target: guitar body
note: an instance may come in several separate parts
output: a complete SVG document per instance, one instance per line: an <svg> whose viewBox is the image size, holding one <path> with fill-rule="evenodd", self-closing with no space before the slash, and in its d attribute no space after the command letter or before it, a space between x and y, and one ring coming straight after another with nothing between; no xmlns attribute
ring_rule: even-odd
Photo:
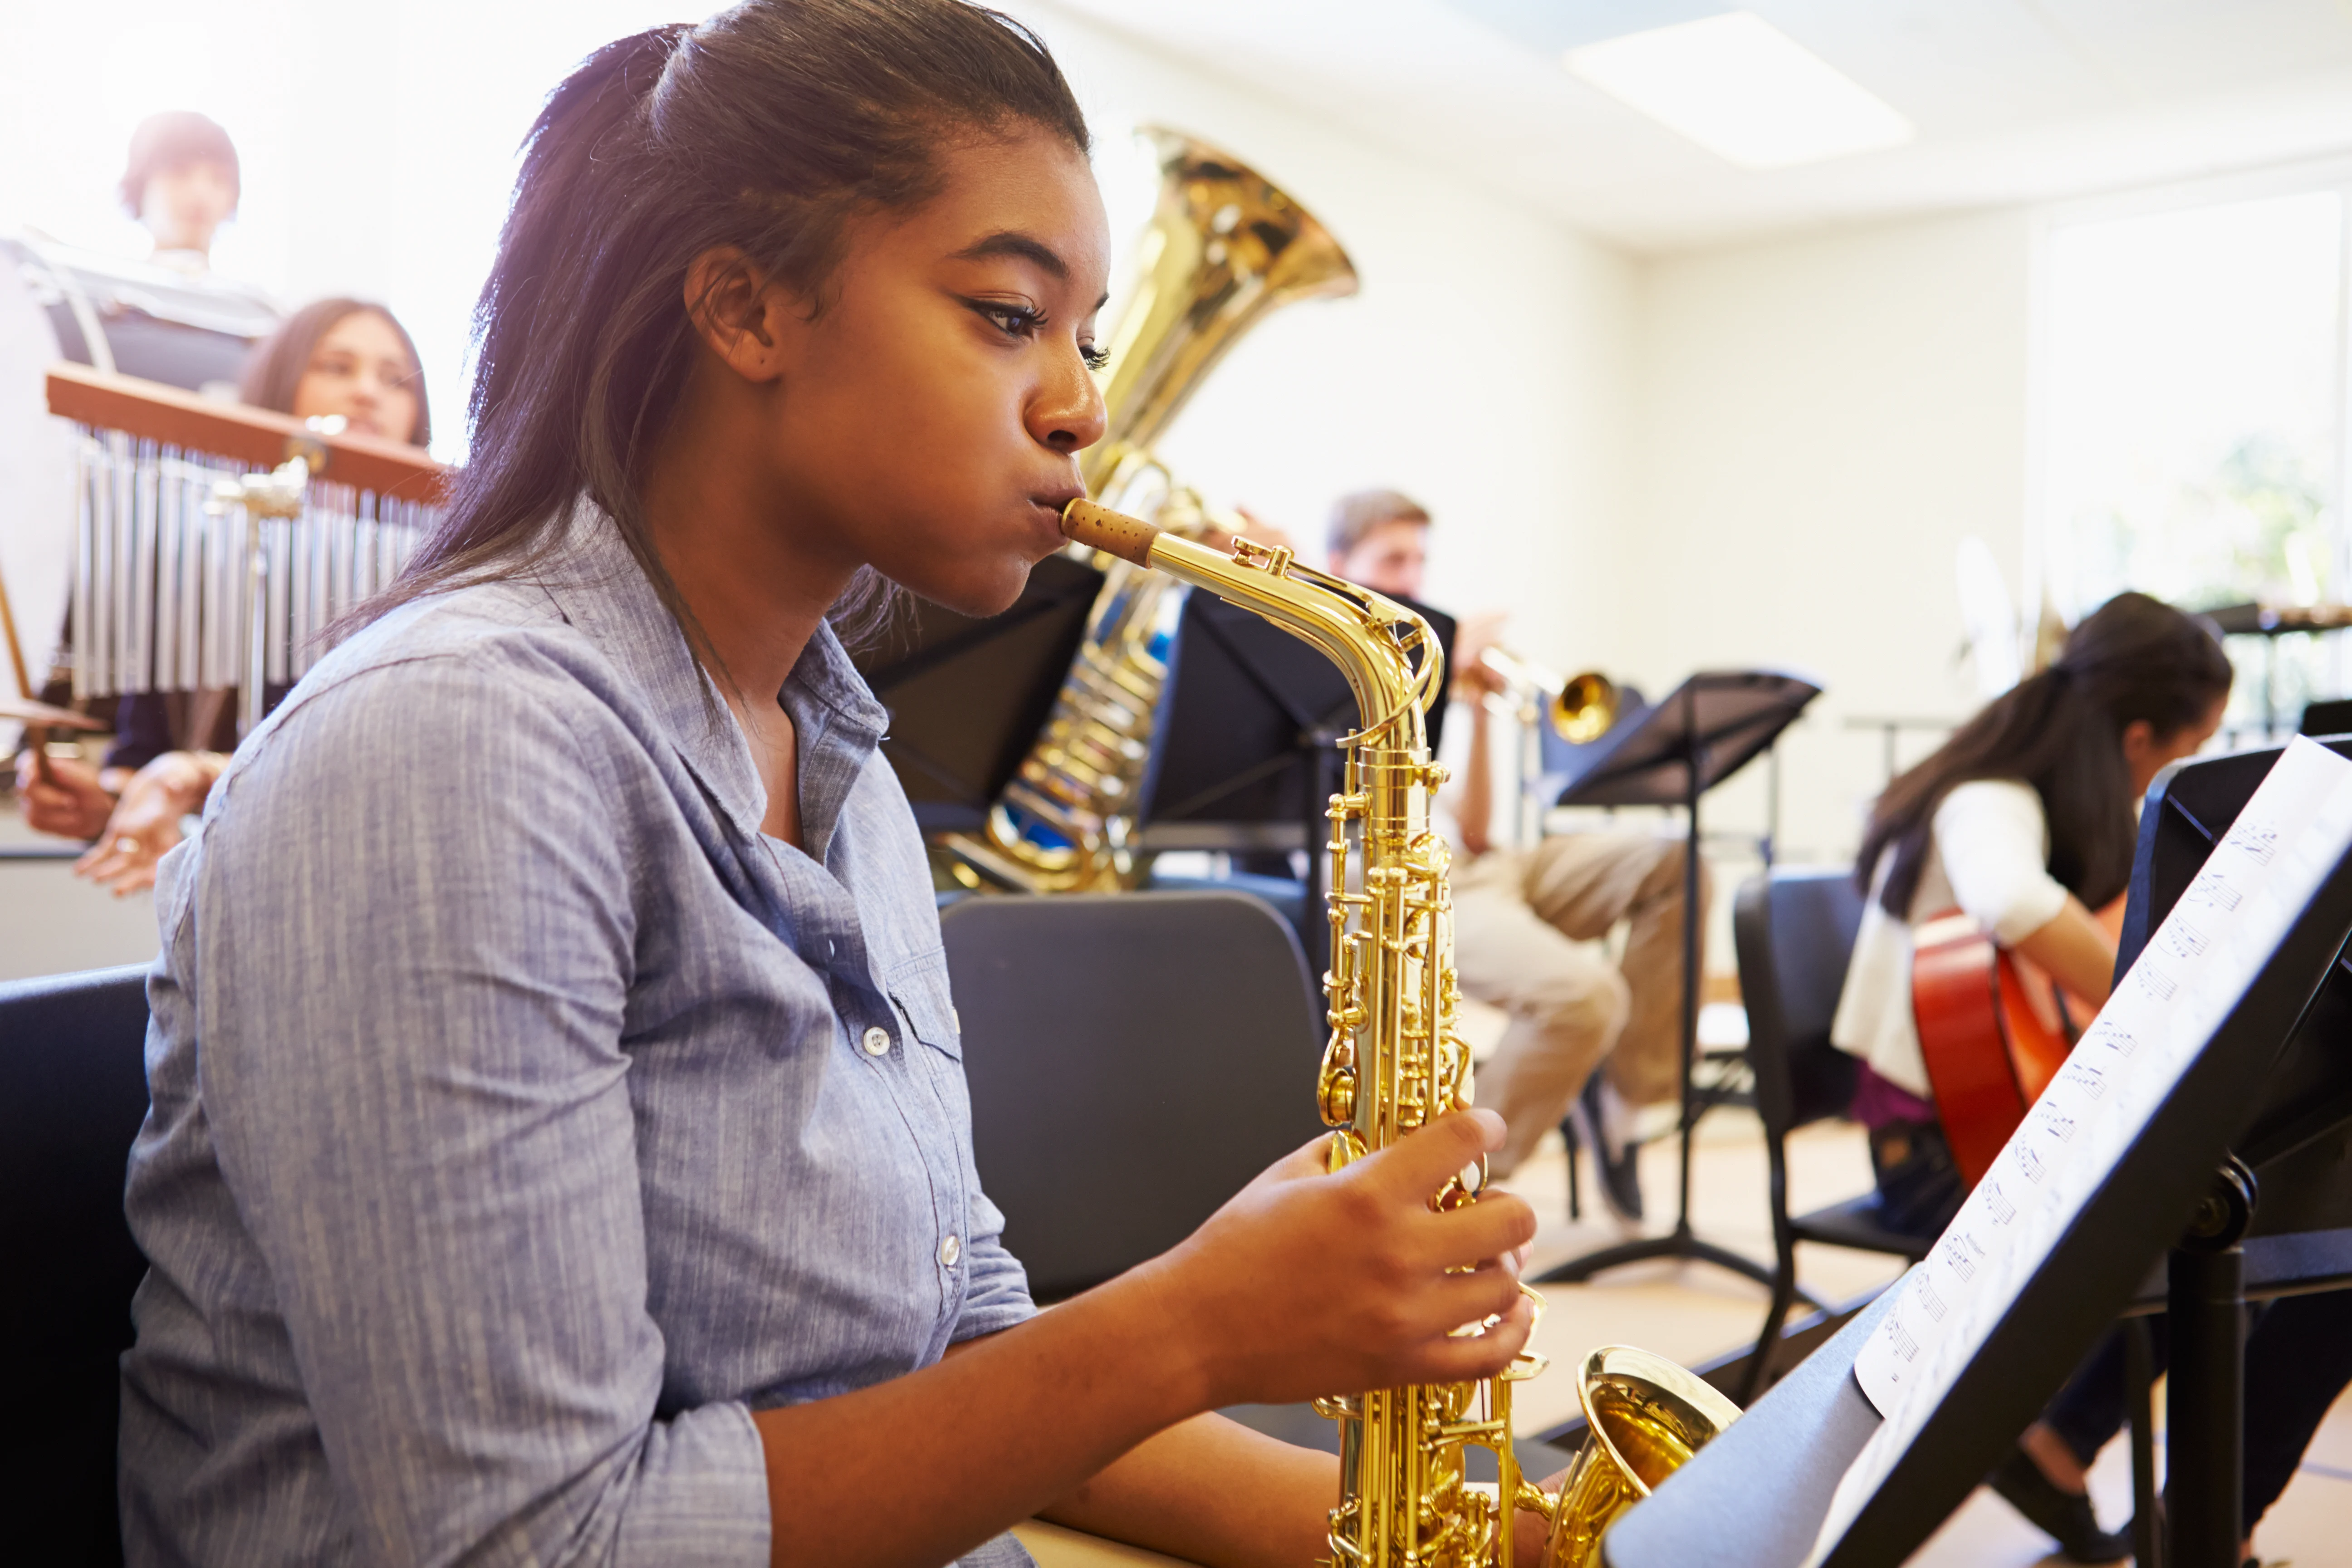
<svg viewBox="0 0 2352 1568"><path fill-rule="evenodd" d="M1966 916L1955 910L1924 923L1915 935L1913 1000L1917 1033L1940 1122L1962 1175L1971 1187L1980 1179L2025 1114L2064 1062L2071 1048L2068 1022L2057 1015L2058 1001L2046 978L1997 944Z"/></svg>

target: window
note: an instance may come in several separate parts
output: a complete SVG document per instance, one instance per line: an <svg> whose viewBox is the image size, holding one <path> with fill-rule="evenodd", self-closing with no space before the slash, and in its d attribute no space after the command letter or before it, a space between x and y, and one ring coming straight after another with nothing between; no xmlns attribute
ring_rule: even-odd
<svg viewBox="0 0 2352 1568"><path fill-rule="evenodd" d="M2352 558L2343 521L2347 274L2346 189L2328 188L2140 216L2061 223L2051 231L2045 263L2042 539L2050 601L2069 622L2127 587L2201 610L2233 605L2311 605L2352 598ZM2331 634L2227 639L2240 671L2227 724L2242 731L2276 721L2291 730L2305 701L2344 690L2344 653Z"/></svg>

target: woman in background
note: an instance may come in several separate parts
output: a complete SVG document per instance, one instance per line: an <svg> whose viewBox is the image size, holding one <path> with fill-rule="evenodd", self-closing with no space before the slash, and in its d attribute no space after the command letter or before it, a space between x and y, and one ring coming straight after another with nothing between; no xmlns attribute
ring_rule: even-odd
<svg viewBox="0 0 2352 1568"><path fill-rule="evenodd" d="M1884 1224L1930 1238L1950 1223L1968 1191L1937 1118L1913 1012L1911 971L1916 928L1954 908L2088 1004L2104 1004L2111 988L2116 942L2094 913L2124 893L2137 844L2137 805L2162 767L2196 752L2218 729L2232 673L2210 624L2134 592L2105 604L2074 628L2056 662L1992 701L1937 752L1890 784L1874 808L1857 862L1868 901L1831 1039L1863 1060L1853 1114L1867 1127ZM2099 1528L2087 1494L2087 1466L2122 1420L2120 1346L2096 1354L1992 1476L1993 1487L2080 1563L2108 1562L2129 1552L2127 1534Z"/></svg>
<svg viewBox="0 0 2352 1568"><path fill-rule="evenodd" d="M1869 895L1832 1033L1832 1043L1862 1059L1853 1114L1868 1127L1884 1222L1895 1229L1933 1237L1952 1219L1966 1192L1937 1115L1912 1007L1912 963L1916 927L1955 908L2093 1005L2108 996L2116 942L2093 913L2124 893L2136 847L2137 803L2162 767L2197 752L2218 729L2232 673L2210 625L2135 592L2104 604L2073 630L2056 663L1995 699L1928 757L1889 784L1874 809L1857 860L1857 876Z"/></svg>
<svg viewBox="0 0 2352 1568"><path fill-rule="evenodd" d="M62 758L50 758L48 782L37 777L28 753L18 758L17 783L26 823L39 831L96 842L76 864L77 873L123 895L152 886L156 863L181 837L181 819L200 810L236 741L237 693L233 690L128 695L118 705L115 741L99 769ZM430 439L429 407L418 357L406 331L384 307L352 299L330 297L304 307L254 349L238 386L242 403L305 419L341 418L345 430L423 447ZM266 696L272 707L286 689L272 686Z"/></svg>

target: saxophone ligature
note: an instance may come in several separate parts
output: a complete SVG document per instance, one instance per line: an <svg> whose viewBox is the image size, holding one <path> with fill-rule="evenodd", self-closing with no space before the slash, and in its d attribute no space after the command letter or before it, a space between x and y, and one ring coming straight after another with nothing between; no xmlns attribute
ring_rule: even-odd
<svg viewBox="0 0 2352 1568"><path fill-rule="evenodd" d="M1318 648L1345 674L1358 707L1359 728L1342 739L1342 786L1328 804L1330 966L1324 979L1329 1032L1317 1086L1334 1171L1472 1101L1472 1054L1455 1028L1460 995L1453 954L1449 846L1430 822L1432 796L1445 776L1427 749L1424 712L1444 678L1440 647L1426 622L1396 601L1296 563L1289 551L1240 540L1231 555L1087 500L1066 506L1062 527L1070 539L1244 606ZM1342 1484L1328 1538L1335 1568L1515 1568L1513 1517L1523 1507L1549 1518L1545 1563L1577 1568L1597 1562L1601 1531L1738 1414L1729 1401L1679 1367L1642 1352L1613 1346L1587 1357L1579 1384L1592 1433L1556 1499L1521 1477L1512 1437L1512 1385L1543 1371L1545 1358L1527 1350L1492 1378L1355 1392L1318 1400L1318 1409L1340 1424ZM1476 1203L1484 1184L1483 1161L1432 1197L1440 1210ZM1470 1481L1467 1460L1474 1447L1491 1451L1499 1482L1493 1495Z"/></svg>
<svg viewBox="0 0 2352 1568"><path fill-rule="evenodd" d="M1159 153L1162 181L1155 214L1139 246L1118 318L1103 340L1111 362L1103 384L1108 434L1079 458L1088 496L1195 537L1213 527L1238 533L1240 523L1212 514L1196 494L1174 482L1150 447L1233 343L1265 314L1293 300L1352 294L1358 279L1346 253L1322 225L1285 192L1240 161L1201 141L1160 128L1143 130ZM960 879L976 887L975 870L995 882L1037 892L1113 890L1127 884L1131 868L1127 841L1167 670L1159 645L1170 582L1128 563L1111 560L1073 666L1042 731L978 834L948 836L943 841Z"/></svg>

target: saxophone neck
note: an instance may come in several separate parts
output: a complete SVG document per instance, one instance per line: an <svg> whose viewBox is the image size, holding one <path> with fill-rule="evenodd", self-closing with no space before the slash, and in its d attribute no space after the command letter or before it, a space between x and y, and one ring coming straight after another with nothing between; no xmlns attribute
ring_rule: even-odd
<svg viewBox="0 0 2352 1568"><path fill-rule="evenodd" d="M1393 752L1426 752L1425 703L1443 675L1440 647L1426 621L1393 600L1297 564L1287 549L1260 546L1244 539L1231 555L1089 501L1079 499L1065 507L1062 531L1072 540L1206 590L1260 616L1314 647L1342 670L1357 700L1362 742Z"/></svg>

